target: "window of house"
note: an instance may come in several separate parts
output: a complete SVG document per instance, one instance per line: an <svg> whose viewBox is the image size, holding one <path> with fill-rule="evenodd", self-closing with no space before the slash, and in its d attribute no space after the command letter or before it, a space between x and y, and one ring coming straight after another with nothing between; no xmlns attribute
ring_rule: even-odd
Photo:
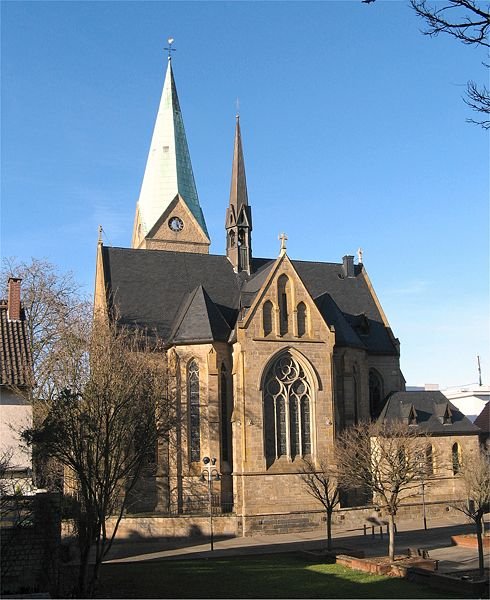
<svg viewBox="0 0 490 600"><path fill-rule="evenodd" d="M263 328L265 336L269 335L272 331L272 321L273 307L272 302L266 301L263 306Z"/></svg>
<svg viewBox="0 0 490 600"><path fill-rule="evenodd" d="M289 280L286 275L281 275L278 280L278 298L280 318L280 336L288 333L289 326L288 319L288 297L290 289Z"/></svg>
<svg viewBox="0 0 490 600"><path fill-rule="evenodd" d="M265 379L264 390L264 405L265 451L268 464L281 457L288 457L293 459L297 456L303 456L311 453L311 418L310 414L311 392L311 385L302 367L290 353L286 352L278 357L270 367Z"/></svg>
<svg viewBox="0 0 490 600"><path fill-rule="evenodd" d="M306 334L307 326L307 318L306 305L302 302L300 302L297 307L297 323L298 337L302 337Z"/></svg>
<svg viewBox="0 0 490 600"><path fill-rule="evenodd" d="M452 466L453 474L456 475L460 473L461 467L461 450L460 446L457 442L453 444L452 449Z"/></svg>
<svg viewBox="0 0 490 600"><path fill-rule="evenodd" d="M199 378L199 367L195 359L189 362L187 379L188 387L189 432L189 454L191 463L200 461L200 401Z"/></svg>

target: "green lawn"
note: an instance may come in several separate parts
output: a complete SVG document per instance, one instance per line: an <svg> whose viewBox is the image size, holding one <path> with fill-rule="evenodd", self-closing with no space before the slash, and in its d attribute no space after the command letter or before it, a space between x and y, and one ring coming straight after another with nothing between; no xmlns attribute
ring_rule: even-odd
<svg viewBox="0 0 490 600"><path fill-rule="evenodd" d="M382 576L375 576L355 571L333 564L324 564L310 561L301 554L278 554L255 557L235 557L228 559L161 561L103 565L97 598L390 598L448 598L447 593L436 593L428 587L417 585L401 579Z"/></svg>

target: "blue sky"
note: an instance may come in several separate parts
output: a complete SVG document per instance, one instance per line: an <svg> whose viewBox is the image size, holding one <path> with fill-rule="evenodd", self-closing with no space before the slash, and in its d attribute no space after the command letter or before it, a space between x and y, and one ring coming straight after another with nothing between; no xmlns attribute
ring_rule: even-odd
<svg viewBox="0 0 490 600"><path fill-rule="evenodd" d="M128 246L166 64L166 37L175 37L174 69L198 190L215 253L224 253L224 216L228 200L236 100L239 96L249 195L254 217L253 244L255 256L277 256L279 231L287 232L290 258L335 262L363 247L365 265L401 347L401 363L408 385L435 383L448 386L477 382L476 355L481 354L484 384L490 382L489 331L489 158L488 133L464 121L472 114L462 100L467 79L485 82L484 52L444 37L432 39L420 35L421 25L404 1L381 1L368 5L355 1L312 2L2 2L2 32L2 256L46 258L69 271L92 293L98 224L104 225L106 245Z"/></svg>

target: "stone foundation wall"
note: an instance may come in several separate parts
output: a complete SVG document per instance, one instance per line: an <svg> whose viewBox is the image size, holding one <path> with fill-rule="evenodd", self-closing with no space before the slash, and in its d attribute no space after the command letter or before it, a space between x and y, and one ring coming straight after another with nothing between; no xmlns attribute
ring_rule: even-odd
<svg viewBox="0 0 490 600"><path fill-rule="evenodd" d="M1 594L28 593L46 591L52 592L56 591L60 543L60 500L57 494L40 493L33 496L4 497L2 501L6 504L2 518L2 526L0 530L1 558ZM12 511L8 510L11 505Z"/></svg>
<svg viewBox="0 0 490 600"><path fill-rule="evenodd" d="M130 539L134 540L150 538L181 538L209 536L210 532L210 518L206 516L183 515L178 517L158 517L154 516L126 517L121 520L117 532L116 539ZM216 537L223 536L230 537L236 535L237 527L235 515L213 516L213 532ZM115 523L115 519L109 519L107 525L108 533L111 534Z"/></svg>
<svg viewBox="0 0 490 600"><path fill-rule="evenodd" d="M326 524L326 517L323 510L312 510L303 512L265 513L242 516L234 514L213 516L213 532L216 537L247 536L298 533L324 528ZM196 538L209 536L210 530L209 517L205 515L157 516L148 515L146 516L126 516L120 522L116 538L121 539L141 540L156 538ZM372 523L369 519L375 517L381 521L386 521L388 517L385 511L379 510L374 505L360 508L337 509L332 516L333 526L338 529L363 532L365 525L369 534ZM459 517L460 513L446 503L426 503L426 517L430 526L430 520L450 516ZM423 528L423 508L421 504L408 504L400 507L396 520L397 522L410 520L421 523L419 528ZM63 536L71 536L68 523L63 523ZM107 529L111 534L115 519L108 519Z"/></svg>

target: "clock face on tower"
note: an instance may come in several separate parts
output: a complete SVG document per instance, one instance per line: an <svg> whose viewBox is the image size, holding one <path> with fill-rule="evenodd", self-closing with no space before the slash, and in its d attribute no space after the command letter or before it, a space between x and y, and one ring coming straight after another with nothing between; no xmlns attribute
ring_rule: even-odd
<svg viewBox="0 0 490 600"><path fill-rule="evenodd" d="M169 218L168 224L169 228L174 232L179 232L183 229L184 225L183 221L178 217L174 217Z"/></svg>

